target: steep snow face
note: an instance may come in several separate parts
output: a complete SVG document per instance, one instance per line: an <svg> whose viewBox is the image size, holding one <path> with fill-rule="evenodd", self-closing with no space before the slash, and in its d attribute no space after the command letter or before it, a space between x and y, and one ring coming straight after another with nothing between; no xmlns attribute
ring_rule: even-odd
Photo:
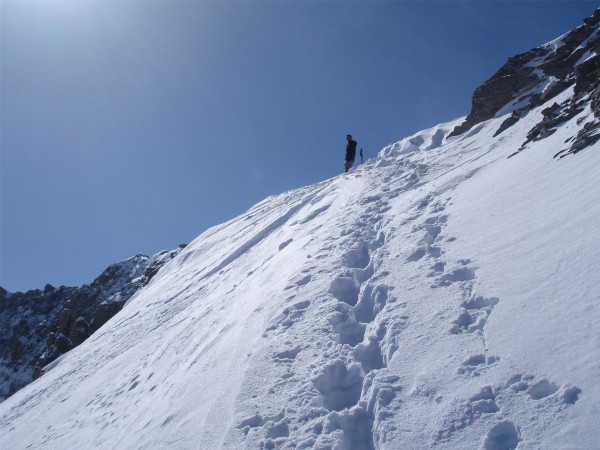
<svg viewBox="0 0 600 450"><path fill-rule="evenodd" d="M396 448L594 448L600 437L598 426L600 336L598 330L600 290L596 270L600 255L600 212L597 174L600 169L600 144L559 162L552 157L568 138L576 135L591 112L589 106L546 139L529 144L529 150L507 160L548 105L542 105L500 136L493 137L504 116L485 121L461 136L446 138L459 121L421 132L384 149L379 156L346 175L264 200L246 213L201 235L158 273L151 283L131 298L122 311L79 347L57 360L47 374L0 405L0 447L5 448L308 448L363 449Z"/></svg>

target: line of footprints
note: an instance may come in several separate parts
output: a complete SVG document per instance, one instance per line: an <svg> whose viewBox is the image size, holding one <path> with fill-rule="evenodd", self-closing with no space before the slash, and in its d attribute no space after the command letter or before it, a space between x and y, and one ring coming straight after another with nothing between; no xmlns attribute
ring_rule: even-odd
<svg viewBox="0 0 600 450"><path fill-rule="evenodd" d="M267 417L257 415L246 419L237 426L247 434L253 429L260 427L265 438L262 442L263 448L275 448L284 446L293 426L300 436L312 436L301 442L294 442L294 448L332 448L341 442L342 448L374 450L373 425L376 415L385 415L385 406L391 402L400 389L397 377L389 376L372 383L377 370L386 367L397 348L394 337L409 317L401 314L387 315L385 320L376 320L387 304L396 302L390 292L392 288L379 280L387 273L377 273L375 253L385 242L385 233L381 231L384 214L389 208L385 195L363 197L364 212L348 231L342 233L343 243L347 248L340 262L340 271L330 284L325 301L320 306L325 309L323 328L327 329L329 345L314 343L326 347L321 350L327 362L322 367L314 367L311 383L297 394L305 400L312 399L311 417L298 417L296 413L283 412ZM294 303L283 310L279 318L266 329L266 334L276 331L284 333L304 317L312 302L304 299ZM274 354L272 360L278 363L293 363L304 349L299 345ZM294 292L311 282L316 267L311 267L286 289ZM332 253L327 245L313 259L323 258ZM292 398L297 398L296 393L287 393ZM295 293L288 298L295 299ZM331 303L332 296L337 302ZM294 376L290 371L289 378Z"/></svg>
<svg viewBox="0 0 600 450"><path fill-rule="evenodd" d="M263 448L283 447L292 432L306 439L301 442L287 443L296 448L347 448L373 450L377 439L376 424L392 414L387 408L401 390L398 377L380 373L374 384L378 370L386 367L397 349L396 339L409 319L392 293L393 287L382 282L387 273L378 271L378 251L386 241L383 230L384 213L389 210L388 200L415 183L415 179L405 175L402 186L385 194L365 197L360 200L365 212L342 236L348 249L343 255L340 272L330 283L328 295L337 301L332 305L329 300L318 305L324 312L325 324L317 325L336 340L327 344L314 342L328 362L322 367L312 366L312 379L309 387L290 370L282 376L281 385L291 400L300 398L302 403L311 402L307 413L287 410L264 416L257 414L240 422L237 428L247 434L252 430L261 430ZM471 332L482 339L482 351L466 359L455 371L458 377L478 377L485 371L501 362L499 356L489 355L484 331L486 323L501 299L477 295L474 291L476 272L471 260L446 261L444 247L456 239L444 237L443 231L448 219L444 211L449 198L442 202L430 195L421 202L411 220L426 218L412 229L417 237L415 247L407 259L408 263L422 264L433 289L445 289L458 283L462 297L458 315L448 324L448 333L457 336ZM483 420L488 428L482 443L484 450L507 450L515 448L522 439L520 427L507 418L515 402L533 402L530 407L535 408L537 402L548 402L549 413L556 414L578 401L581 390L573 385L560 386L549 380L525 373L514 375L503 384L483 386L475 395L456 404L452 413L445 418L431 444L447 442L456 434ZM293 325L302 319L313 304L310 300L294 301L297 292L312 281L316 267L311 265L287 288L291 294L287 299L292 302L266 330L265 336L271 332L286 333L294 329ZM306 347L302 343L272 354L275 363L291 366ZM327 258L335 243L325 247L313 259ZM294 379L302 386L290 393L286 382ZM286 342L299 341L286 334ZM385 308L386 315L379 317Z"/></svg>
<svg viewBox="0 0 600 450"><path fill-rule="evenodd" d="M430 271L427 276L433 279L431 287L435 289L448 287L456 283L460 284L463 299L460 306L461 311L449 326L449 334L475 333L481 337L483 351L468 358L455 370L458 375L469 377L479 377L483 371L500 362L499 356L489 355L484 331L486 323L500 299L496 297L486 297L473 293L477 274L469 259L461 259L450 265L443 257L444 253L442 246L446 243L453 242L455 238L445 238L441 232L449 217L443 214L445 204L438 201L430 204L430 198L425 198L418 208L430 207L430 214L423 223L412 228L414 232L420 234L417 246L408 257L408 262L428 262ZM570 384L560 387L555 383L544 378L537 379L533 374L515 374L505 383L494 386L486 385L472 397L458 404L453 414L445 419L442 427L434 438L434 443L448 441L454 433L464 430L481 418L488 418L492 424L483 441L483 449L488 450L505 450L514 449L522 439L520 427L508 419L499 404L506 405L509 411L510 405L516 401L530 400L534 402L547 401L552 414L557 414L578 400L581 389Z"/></svg>
<svg viewBox="0 0 600 450"><path fill-rule="evenodd" d="M385 233L381 230L385 214L390 208L385 195L374 195L361 198L360 203L365 206L365 212L347 233L351 248L342 255L342 271L331 283L329 292L337 301L328 321L342 349L351 349L348 353L335 359L314 378L313 384L322 397L326 409L330 412L324 424L324 433L316 442L318 447L328 447L328 437L336 434L341 448L374 449L373 427L376 418L382 419L386 413L386 406L390 404L401 389L396 376L379 376L377 383L373 382L378 370L386 367L397 349L396 338L408 319L392 294L393 288L382 281L387 272L377 273L377 251L385 243ZM394 313L388 311L384 318L379 317L386 307L395 303ZM392 197L393 191L386 196Z"/></svg>

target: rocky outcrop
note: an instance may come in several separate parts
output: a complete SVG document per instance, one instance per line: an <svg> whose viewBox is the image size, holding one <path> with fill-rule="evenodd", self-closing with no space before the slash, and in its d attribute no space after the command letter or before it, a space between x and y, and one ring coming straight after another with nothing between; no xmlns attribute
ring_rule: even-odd
<svg viewBox="0 0 600 450"><path fill-rule="evenodd" d="M535 49L529 52L510 58L506 64L495 73L492 77L476 90L473 96L471 111L464 122L453 130L449 137L460 135L467 131L477 124L495 117L496 113L503 107L528 90L540 84L540 77L534 73L534 67L527 65L537 58L547 53L545 49Z"/></svg>
<svg viewBox="0 0 600 450"><path fill-rule="evenodd" d="M121 310L126 301L141 288L146 286L163 265L176 256L185 246L183 245L172 251L164 251L150 258L141 254L110 266L90 284L77 287L57 287L47 284L43 290L32 290L25 293L10 293L0 287L0 402L44 373L44 367L62 355L79 345Z"/></svg>
<svg viewBox="0 0 600 450"><path fill-rule="evenodd" d="M592 110L594 119L582 125L582 129L572 141L565 143L570 146L557 153L554 157L563 157L569 154L574 154L600 140L600 90L599 86L600 36L600 8L592 16L584 20L584 24L555 41L512 58L493 76L474 92L471 111L463 123L455 128L449 137L463 134L477 124L503 114L508 115L497 131L496 136L504 132L537 107L547 104L568 89L572 89L572 94L565 101L564 97L543 109L541 121L530 130L524 143L512 156L525 149L530 142L541 140L553 134L559 126L581 113L589 106Z"/></svg>

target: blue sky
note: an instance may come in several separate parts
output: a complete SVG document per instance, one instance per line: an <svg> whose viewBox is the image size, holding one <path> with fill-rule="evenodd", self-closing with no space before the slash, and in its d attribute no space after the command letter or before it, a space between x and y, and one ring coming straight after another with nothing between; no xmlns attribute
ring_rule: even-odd
<svg viewBox="0 0 600 450"><path fill-rule="evenodd" d="M4 1L0 3L1 37L1 133L0 286L12 291L91 282L107 265L138 253L152 254L191 241L207 228L233 218L267 196L336 176L342 171L346 133L352 133L369 158L385 146L417 131L468 114L473 90L493 74L509 57L551 40L578 25L600 5L594 1L230 2L171 1Z"/></svg>

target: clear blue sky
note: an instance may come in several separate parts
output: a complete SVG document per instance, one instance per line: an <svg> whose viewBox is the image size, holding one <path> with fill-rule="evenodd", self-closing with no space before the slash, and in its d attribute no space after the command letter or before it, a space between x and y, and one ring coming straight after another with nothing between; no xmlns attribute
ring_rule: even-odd
<svg viewBox="0 0 600 450"><path fill-rule="evenodd" d="M1 1L1 246L0 285L12 291L91 282L107 265L138 253L152 254L190 241L209 227L231 219L267 196L326 179L341 173L347 132L353 134L369 158L386 145L420 130L468 114L473 90L488 78L510 57L546 42L581 24L600 4L591 1L228 2L170 1Z"/></svg>

